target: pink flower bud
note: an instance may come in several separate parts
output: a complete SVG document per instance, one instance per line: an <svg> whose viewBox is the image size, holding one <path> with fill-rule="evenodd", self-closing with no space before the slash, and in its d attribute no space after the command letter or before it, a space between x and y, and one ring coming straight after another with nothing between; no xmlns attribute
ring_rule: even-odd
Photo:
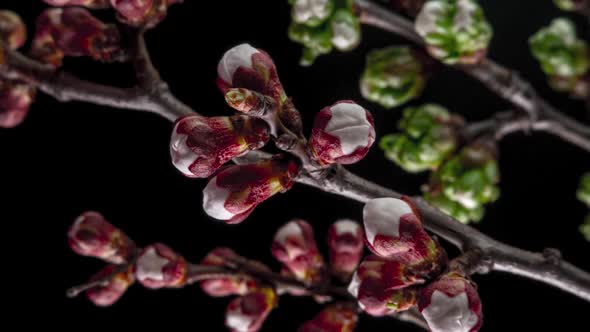
<svg viewBox="0 0 590 332"><path fill-rule="evenodd" d="M26 27L21 18L15 13L11 11L5 10L0 10L0 40L4 42L8 48L15 50L21 47L25 43L27 34Z"/></svg>
<svg viewBox="0 0 590 332"><path fill-rule="evenodd" d="M36 94L36 89L33 87L23 82L12 80L8 80L0 79L0 128L11 128L15 127L23 122L27 114Z"/></svg>
<svg viewBox="0 0 590 332"><path fill-rule="evenodd" d="M418 302L419 309L433 332L476 332L481 328L483 321L482 308L481 301L478 294L476 285L468 278L455 272L449 272L429 285L420 292Z"/></svg>
<svg viewBox="0 0 590 332"><path fill-rule="evenodd" d="M298 332L352 332L355 328L358 321L358 315L354 307L348 304L340 303L336 303L325 308L311 320L303 324L298 330Z"/></svg>
<svg viewBox="0 0 590 332"><path fill-rule="evenodd" d="M272 252L273 256L288 268L296 278L309 284L314 284L321 281L324 271L324 261L317 247L312 226L304 220L294 220L289 222L280 228L275 235L272 245Z"/></svg>
<svg viewBox="0 0 590 332"><path fill-rule="evenodd" d="M81 255L95 257L114 264L121 264L126 262L134 255L136 248L134 242L121 231L105 220L103 216L96 212L86 212L79 216L70 228L68 232L68 240L70 248L75 252Z"/></svg>
<svg viewBox="0 0 590 332"><path fill-rule="evenodd" d="M124 23L129 25L138 27L143 26L150 28L154 27L166 17L168 9L172 4L180 2L179 0L110 0L112 7L117 11L119 20Z"/></svg>
<svg viewBox="0 0 590 332"><path fill-rule="evenodd" d="M176 253L166 245L159 243L145 247L138 257L134 269L134 273L137 280L145 287L155 289L167 287L179 287L183 286L186 280L187 270L187 264L184 258Z"/></svg>
<svg viewBox="0 0 590 332"><path fill-rule="evenodd" d="M380 316L407 309L415 303L415 296L412 291L405 289L413 285L423 283L425 280L415 275L413 271L403 264L398 261L393 261L385 260L376 256L369 256L363 260L353 277L348 289L350 294L356 297L359 302L359 306L368 313L375 316Z"/></svg>
<svg viewBox="0 0 590 332"><path fill-rule="evenodd" d="M86 295L88 299L98 306L104 307L113 305L125 292L130 285L134 282L134 279L131 266L129 266L128 270L117 274L111 277L107 284L102 286L94 287L86 291ZM113 265L109 265L99 272L90 279L92 281L102 279L111 276L119 266Z"/></svg>
<svg viewBox="0 0 590 332"><path fill-rule="evenodd" d="M108 8L110 5L108 0L42 0L50 5L59 7L66 6L81 6L94 9L103 8Z"/></svg>
<svg viewBox="0 0 590 332"><path fill-rule="evenodd" d="M229 117L215 117L209 118L198 116L190 116L182 118L177 122L173 131L170 146L170 152L174 166L186 176L203 178L208 177L224 164L233 158L262 147L269 141L269 129L266 123L262 120L240 115Z"/></svg>
<svg viewBox="0 0 590 332"><path fill-rule="evenodd" d="M203 191L203 207L208 216L233 224L241 222L253 211L256 206L279 192L283 192L291 188L301 168L300 164L294 159L288 156L278 155L271 159L258 162L254 164L229 166L223 169L214 177L210 181Z"/></svg>
<svg viewBox="0 0 590 332"><path fill-rule="evenodd" d="M32 56L42 62L51 64L57 67L60 66L64 56L90 56L96 60L108 62L114 61L121 53L120 34L115 25L106 25L97 19L85 9L76 7L47 9L37 18L37 29L31 50Z"/></svg>
<svg viewBox="0 0 590 332"><path fill-rule="evenodd" d="M282 85L279 79L276 67L271 57L265 52L255 48L248 44L241 44L225 52L217 67L218 77L217 81L219 89L225 94L231 88L245 88L266 95L273 97L278 103L282 103L287 99Z"/></svg>
<svg viewBox="0 0 590 332"><path fill-rule="evenodd" d="M272 288L261 288L242 297L237 298L228 305L226 312L225 325L233 332L255 332L259 330L267 317L277 303L278 297Z"/></svg>
<svg viewBox="0 0 590 332"><path fill-rule="evenodd" d="M207 294L214 297L220 297L232 295L244 295L257 287L256 281L248 277L237 274L235 276L210 279L200 282L201 289ZM202 265L211 266L225 266L229 257L235 259L240 257L232 250L228 248L220 247L211 251L201 262Z"/></svg>
<svg viewBox="0 0 590 332"><path fill-rule="evenodd" d="M375 134L373 118L369 112L359 105L351 101L340 101L331 106L322 109L316 116L309 145L309 149L313 157L321 165L327 165L335 163L346 164L351 164L359 161L367 154L375 139Z"/></svg>
<svg viewBox="0 0 590 332"><path fill-rule="evenodd" d="M357 267L361 259L364 247L364 236L362 227L353 220L340 220L331 225L328 234L328 243L330 250L330 260L331 272L343 280L347 280Z"/></svg>
<svg viewBox="0 0 590 332"><path fill-rule="evenodd" d="M409 198L403 197L403 199L385 198L373 199L365 205L363 213L367 247L375 254L384 258L398 260L413 266L421 265L429 271L423 271L429 274L438 272L446 263L446 253L424 230L419 213Z"/></svg>

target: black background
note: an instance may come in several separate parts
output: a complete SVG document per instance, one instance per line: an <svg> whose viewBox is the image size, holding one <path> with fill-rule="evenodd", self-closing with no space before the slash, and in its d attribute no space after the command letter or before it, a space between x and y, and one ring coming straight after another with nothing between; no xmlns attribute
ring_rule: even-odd
<svg viewBox="0 0 590 332"><path fill-rule="evenodd" d="M170 165L168 147L171 124L158 116L79 103L60 104L48 96L40 95L25 123L16 129L0 131L0 167L2 195L0 217L3 227L3 275L9 279L2 288L10 292L9 312L29 313L18 325L41 323L46 327L66 329L155 329L156 325L170 330L223 331L224 309L229 299L213 299L203 295L197 287L180 290L151 291L135 286L112 308L97 308L83 298L65 299L64 289L82 281L101 268L100 261L75 255L67 248L66 230L77 215L89 209L99 211L142 245L157 241L165 242L192 261L198 261L214 246L228 246L245 255L279 267L270 254L270 242L276 229L291 218L302 217L314 224L319 245L325 249L325 233L330 223L341 217L361 218L362 204L299 185L259 206L248 220L239 226L228 226L208 218L201 209L201 191L206 181L185 179ZM231 115L215 85L217 63L224 51L244 41L269 52L275 61L285 88L304 116L307 131L316 111L340 99L354 99L369 108L375 117L378 137L394 130L401 110L387 111L362 99L357 87L366 54L372 48L405 43L400 38L366 27L362 43L354 52L324 55L310 69L297 66L301 48L288 40L289 7L286 0L244 1L188 1L171 9L169 17L146 37L157 67L179 98L204 115ZM577 229L588 209L574 198L580 175L590 169L590 156L581 150L542 133L531 135L515 134L501 141L501 199L489 207L483 223L476 227L498 240L530 250L540 250L546 246L560 248L565 258L584 269L590 271L589 246ZM549 330L588 330L589 303L545 285L501 273L475 277L484 306L484 331ZM489 57L521 72L550 102L575 119L585 120L583 102L571 101L549 89L538 66L528 51L526 38L560 14L550 0L497 0L481 2L495 30ZM446 69L430 82L422 98L411 103L437 102L473 121L511 107L478 83L453 69ZM417 194L428 175L409 175L384 159L381 151L375 147L364 160L350 169L385 186L410 194ZM305 298L283 297L264 327L263 331L295 331L299 323L312 317L321 306ZM87 79L120 86L133 85L133 71L126 65L99 65L87 59L66 59L68 69ZM22 14L32 34L34 19L46 6L40 1L2 0L2 6ZM411 330L415 327L392 320L362 316L358 331ZM588 37L584 20L569 14L576 21L579 33ZM112 21L112 13L102 12L99 16Z"/></svg>

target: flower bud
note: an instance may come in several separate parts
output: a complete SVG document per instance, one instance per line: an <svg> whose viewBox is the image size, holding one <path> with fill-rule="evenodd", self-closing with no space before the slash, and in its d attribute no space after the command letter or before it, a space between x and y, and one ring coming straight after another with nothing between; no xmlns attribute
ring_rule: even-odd
<svg viewBox="0 0 590 332"><path fill-rule="evenodd" d="M256 284L255 280L245 276L237 274L236 276L218 278L205 280L200 282L200 286L203 291L210 296L216 297L220 297L232 295L243 295L256 288ZM228 258L233 259L240 257L232 250L228 248L220 247L213 250L201 261L201 265L210 266L226 266Z"/></svg>
<svg viewBox="0 0 590 332"><path fill-rule="evenodd" d="M338 221L331 225L328 234L328 243L330 251L330 262L331 272L342 280L348 280L351 275L355 270L361 259L364 247L364 235L362 227L357 223L351 220L344 219Z"/></svg>
<svg viewBox="0 0 590 332"><path fill-rule="evenodd" d="M378 103L384 107L389 109L400 105L419 96L422 92L425 82L425 78L421 62L415 56L410 48L406 46L394 46L371 51L367 57L366 67L360 82L362 96L371 101Z"/></svg>
<svg viewBox="0 0 590 332"><path fill-rule="evenodd" d="M119 20L128 25L139 27L152 28L162 21L166 17L168 9L171 5L179 2L183 0L110 0L112 7L117 11Z"/></svg>
<svg viewBox="0 0 590 332"><path fill-rule="evenodd" d="M374 254L387 259L395 259L414 267L425 265L429 270L424 272L430 275L430 268L438 271L446 261L446 255L440 246L427 234L422 225L422 221L417 209L409 199L404 197L403 200L392 198L381 198L370 200L364 207L363 214L367 246Z"/></svg>
<svg viewBox="0 0 590 332"><path fill-rule="evenodd" d="M121 231L105 220L103 216L96 212L85 212L77 218L68 231L68 242L71 249L79 255L95 257L114 264L122 264L128 262L131 257L135 254L136 248L134 242Z"/></svg>
<svg viewBox="0 0 590 332"><path fill-rule="evenodd" d="M427 322L432 332L476 332L482 327L482 305L477 290L477 286L470 279L455 272L450 272L427 286L420 292L418 302L419 309Z"/></svg>
<svg viewBox="0 0 590 332"><path fill-rule="evenodd" d="M373 118L369 112L359 105L351 101L340 101L331 106L324 108L316 115L309 145L309 149L314 159L321 165L329 165L334 163L345 164L351 164L357 162L365 157L375 140L375 132Z"/></svg>
<svg viewBox="0 0 590 332"><path fill-rule="evenodd" d="M203 191L203 208L208 215L214 218L232 224L238 223L246 219L256 206L279 192L284 192L291 188L297 175L299 174L301 167L297 160L285 155L278 155L271 159L247 165L233 165L223 169L214 177L210 181Z"/></svg>
<svg viewBox="0 0 590 332"><path fill-rule="evenodd" d="M330 17L334 9L334 0L294 0L292 7L292 15L293 21L299 24L304 24L311 27L317 26L321 24Z"/></svg>
<svg viewBox="0 0 590 332"><path fill-rule="evenodd" d="M259 330L267 317L276 305L278 300L278 296L272 288L261 288L242 297L237 298L228 305L226 312L225 325L233 332L255 332Z"/></svg>
<svg viewBox="0 0 590 332"><path fill-rule="evenodd" d="M4 42L8 48L14 50L22 47L26 40L27 34L26 27L21 18L15 13L11 11L7 10L0 10L0 41Z"/></svg>
<svg viewBox="0 0 590 332"><path fill-rule="evenodd" d="M356 327L358 320L358 315L354 307L345 303L336 303L326 307L311 320L304 323L298 330L298 332L352 332Z"/></svg>
<svg viewBox="0 0 590 332"><path fill-rule="evenodd" d="M459 142L457 130L463 123L462 118L450 114L447 109L435 104L427 104L419 107L410 107L403 110L403 117L397 125L402 133L386 135L380 140L380 146L385 152L386 157L408 172L414 173L438 168L443 161L455 150Z"/></svg>
<svg viewBox="0 0 590 332"><path fill-rule="evenodd" d="M349 293L359 300L359 306L368 313L375 316L381 316L408 309L415 303L415 291L410 286L423 283L425 280L415 275L413 271L406 265L394 260L387 260L374 256L367 256L359 266L350 283L348 289Z"/></svg>
<svg viewBox="0 0 590 332"><path fill-rule="evenodd" d="M31 50L32 56L42 62L51 64L57 67L61 66L63 56L89 56L96 60L107 62L115 61L121 54L120 34L116 26L104 24L89 13L86 9L75 7L49 9L43 12L37 20L37 29Z"/></svg>
<svg viewBox="0 0 590 332"><path fill-rule="evenodd" d="M272 252L273 256L288 268L298 280L303 281L308 284L315 284L321 281L324 276L324 261L317 247L312 226L304 220L293 220L282 226L275 234L272 245Z"/></svg>
<svg viewBox="0 0 590 332"><path fill-rule="evenodd" d="M361 36L360 28L360 24L356 16L351 11L344 9L342 9L335 12L334 16L331 21L332 37L331 41L335 48L341 51L349 51L355 48L359 44Z"/></svg>
<svg viewBox="0 0 590 332"><path fill-rule="evenodd" d="M177 121L172 134L170 152L174 166L186 176L191 177L205 178L211 175L224 164L233 158L264 146L269 141L269 128L263 120L253 118L246 116L239 115L230 117L216 117L208 118L200 116L190 116L184 117Z"/></svg>
<svg viewBox="0 0 590 332"><path fill-rule="evenodd" d="M499 189L497 185L499 178L496 147L493 143L484 141L477 141L462 149L458 155L447 161L436 171L432 173L429 185L425 187L425 199L446 213L465 223L472 221L479 222L484 214L484 205L499 199Z"/></svg>
<svg viewBox="0 0 590 332"><path fill-rule="evenodd" d="M66 6L81 6L93 9L106 8L110 7L109 0L42 0L46 3L50 5L59 7Z"/></svg>
<svg viewBox="0 0 590 332"><path fill-rule="evenodd" d="M289 27L288 34L290 39L298 43L303 45L303 54L299 65L306 66L312 65L316 58L321 55L330 53L333 49L332 38L332 31L330 27L323 25L316 27L311 27L307 25L292 23Z"/></svg>
<svg viewBox="0 0 590 332"><path fill-rule="evenodd" d="M186 280L187 270L187 263L184 258L176 253L169 247L161 243L158 243L145 247L139 255L135 263L134 272L136 278L144 287L154 289L175 287L179 287L183 286Z"/></svg>
<svg viewBox="0 0 590 332"><path fill-rule="evenodd" d="M127 270L112 276L111 276L119 266L115 265L109 265L99 272L90 279L90 281L100 280L109 277L108 282L104 285L91 288L86 291L86 295L88 299L98 306L104 307L113 305L126 291L129 286L133 284L134 278L131 265Z"/></svg>
<svg viewBox="0 0 590 332"><path fill-rule="evenodd" d="M553 0L554 4L560 9L566 11L582 11L588 6L590 6L585 0Z"/></svg>
<svg viewBox="0 0 590 332"><path fill-rule="evenodd" d="M28 84L20 81L0 79L0 128L12 128L17 126L23 122L36 95L36 89Z"/></svg>
<svg viewBox="0 0 590 332"><path fill-rule="evenodd" d="M457 0L453 1L441 0L426 1L415 21L415 31L424 38L429 52L433 57L447 64L477 64L484 58L492 35L492 29L485 17L482 9L475 0Z"/></svg>

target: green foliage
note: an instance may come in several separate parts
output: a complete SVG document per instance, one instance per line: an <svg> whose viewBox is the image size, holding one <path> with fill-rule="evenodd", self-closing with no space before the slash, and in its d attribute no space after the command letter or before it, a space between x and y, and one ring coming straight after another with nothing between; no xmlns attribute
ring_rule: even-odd
<svg viewBox="0 0 590 332"><path fill-rule="evenodd" d="M432 56L447 64L466 63L477 63L485 54L493 33L491 26L486 19L483 11L476 1L472 0L433 0L425 3L415 22L415 29L425 40Z"/></svg>
<svg viewBox="0 0 590 332"><path fill-rule="evenodd" d="M553 75L567 77L574 77L582 75L587 71L590 65L587 43L577 38L575 27L572 22L565 18L559 18L552 21L549 26L541 29L529 39L529 43L533 56L540 62L542 70L548 75Z"/></svg>
<svg viewBox="0 0 590 332"><path fill-rule="evenodd" d="M440 164L457 147L457 140L454 125L458 120L452 117L446 109L438 105L427 104L420 107L406 108L403 112L403 116L398 125L401 133L384 136L380 142L380 146L384 151L386 157L394 162L408 172L417 172L437 168Z"/></svg>
<svg viewBox="0 0 590 332"><path fill-rule="evenodd" d="M581 179L579 187L577 193L577 198L584 203L589 207L590 207L590 172L585 174L584 174Z"/></svg>
<svg viewBox="0 0 590 332"><path fill-rule="evenodd" d="M580 227L580 232L583 234L587 241L590 241L590 215L589 213L586 217L584 224L583 223Z"/></svg>
<svg viewBox="0 0 590 332"><path fill-rule="evenodd" d="M361 78L361 91L364 97L369 100L378 103L386 108L392 108L400 105L411 99L418 97L422 92L425 82L421 63L414 55L409 47L405 46L392 46L386 48L372 51L368 54L365 70Z"/></svg>
<svg viewBox="0 0 590 332"><path fill-rule="evenodd" d="M292 7L292 21L288 32L289 38L303 46L303 54L300 63L307 66L312 64L318 56L329 53L335 48L341 51L347 51L356 47L360 41L360 24L357 17L353 14L352 0L288 0Z"/></svg>
<svg viewBox="0 0 590 332"><path fill-rule="evenodd" d="M425 199L445 212L462 222L467 223L471 221L477 222L481 220L484 214L484 205L498 199L500 193L497 184L499 180L499 171L496 159L495 147L477 142L462 149L460 153L443 164L440 169L432 173L430 182L425 193Z"/></svg>

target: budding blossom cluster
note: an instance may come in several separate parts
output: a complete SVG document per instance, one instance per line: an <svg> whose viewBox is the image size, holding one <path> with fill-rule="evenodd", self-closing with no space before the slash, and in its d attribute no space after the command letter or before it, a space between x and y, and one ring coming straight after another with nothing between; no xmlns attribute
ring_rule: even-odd
<svg viewBox="0 0 590 332"><path fill-rule="evenodd" d="M477 292L477 287L462 271L452 268L441 274L447 267L447 255L443 248L427 234L423 227L421 218L416 208L409 199L380 198L371 200L365 205L363 213L366 245L374 255L366 257L359 266L349 286L349 292L357 298L360 308L371 315L382 316L404 311L417 306L433 332L471 332L478 331L482 324L481 302Z"/></svg>
<svg viewBox="0 0 590 332"><path fill-rule="evenodd" d="M529 44L533 55L539 62L543 71L548 77L549 83L554 90L570 93L572 97L581 98L587 98L590 87L590 54L588 48L588 43L577 36L574 24L568 18L559 18L552 21L549 26L541 29L529 39Z"/></svg>
<svg viewBox="0 0 590 332"><path fill-rule="evenodd" d="M268 54L247 44L241 44L227 51L219 62L217 83L229 106L241 114L227 117L215 117L189 116L181 118L176 122L171 138L170 151L173 164L185 176L193 178L210 178L203 192L203 208L210 217L232 224L239 223L248 217L259 204L276 194L289 190L304 167L319 169L335 164L349 164L361 160L374 142L375 134L373 119L370 113L359 105L351 101L341 101L323 109L317 113L309 142L302 134L301 116L287 95L279 79L276 66ZM265 146L272 139L277 147L288 152L294 149L293 153L278 154L269 159L250 164L223 166L231 160Z"/></svg>

